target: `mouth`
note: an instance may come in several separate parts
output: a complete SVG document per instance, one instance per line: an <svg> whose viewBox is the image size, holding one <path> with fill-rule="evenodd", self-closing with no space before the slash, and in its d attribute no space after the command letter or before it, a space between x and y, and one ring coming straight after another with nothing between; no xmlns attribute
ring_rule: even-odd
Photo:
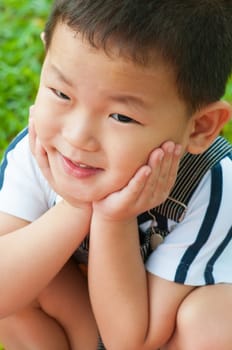
<svg viewBox="0 0 232 350"><path fill-rule="evenodd" d="M73 163L73 165L80 168L88 169L92 169L95 168L86 164L80 163L79 163L71 161L69 162Z"/></svg>
<svg viewBox="0 0 232 350"><path fill-rule="evenodd" d="M103 169L101 168L95 167L91 165L81 162L72 161L72 160L64 156L62 156L62 161L65 172L69 175L73 176L77 178L85 178L98 174L98 173L103 171Z"/></svg>

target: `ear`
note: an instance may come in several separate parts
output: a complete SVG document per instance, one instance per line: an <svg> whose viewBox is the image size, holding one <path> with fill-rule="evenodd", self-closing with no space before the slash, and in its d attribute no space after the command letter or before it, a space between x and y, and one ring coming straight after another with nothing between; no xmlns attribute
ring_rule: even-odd
<svg viewBox="0 0 232 350"><path fill-rule="evenodd" d="M45 32L41 32L40 36L42 43L43 41L44 47L46 45L45 38Z"/></svg>
<svg viewBox="0 0 232 350"><path fill-rule="evenodd" d="M190 134L189 141L187 148L188 153L197 154L204 152L210 145L219 134L223 127L229 120L231 116L232 110L231 105L224 101L218 101L202 109L192 116L192 126Z"/></svg>

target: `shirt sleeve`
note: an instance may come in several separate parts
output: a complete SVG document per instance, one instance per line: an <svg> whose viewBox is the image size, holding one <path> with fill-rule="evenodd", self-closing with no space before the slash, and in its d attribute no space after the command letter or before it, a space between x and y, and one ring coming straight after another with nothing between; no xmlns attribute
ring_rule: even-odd
<svg viewBox="0 0 232 350"><path fill-rule="evenodd" d="M56 196L43 176L29 148L28 130L24 129L12 142L6 151L0 167L0 211L10 214L28 221L32 221L41 216L45 212L54 204Z"/></svg>
<svg viewBox="0 0 232 350"><path fill-rule="evenodd" d="M151 273L167 280L188 285L197 286L220 283L232 283L232 276L230 267L232 259L232 222L230 200L231 202L232 189L231 185L232 171L231 160L227 158L223 160L207 173L204 177L190 200L185 218L179 224L169 220L169 233L162 243L151 253L146 263L146 269Z"/></svg>

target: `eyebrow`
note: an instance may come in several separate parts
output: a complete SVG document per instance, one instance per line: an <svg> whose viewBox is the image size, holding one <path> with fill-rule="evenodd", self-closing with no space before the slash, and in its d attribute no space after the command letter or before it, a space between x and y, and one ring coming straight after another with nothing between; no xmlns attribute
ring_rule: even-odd
<svg viewBox="0 0 232 350"><path fill-rule="evenodd" d="M51 63L50 66L53 71L61 81L62 81L66 84L70 86L72 86L73 85L71 81L67 78L65 76L57 66L53 63Z"/></svg>
<svg viewBox="0 0 232 350"><path fill-rule="evenodd" d="M110 98L112 101L121 103L126 104L134 104L138 106L139 107L145 107L147 105L145 101L142 99L138 97L130 95L111 95Z"/></svg>

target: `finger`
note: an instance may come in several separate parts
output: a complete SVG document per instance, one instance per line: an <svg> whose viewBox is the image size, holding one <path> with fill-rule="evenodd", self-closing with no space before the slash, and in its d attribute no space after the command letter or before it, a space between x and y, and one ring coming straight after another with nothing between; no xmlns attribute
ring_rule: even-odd
<svg viewBox="0 0 232 350"><path fill-rule="evenodd" d="M116 193L117 197L118 203L123 203L124 208L138 207L137 202L139 203L139 199L143 191L147 181L151 173L151 168L148 166L142 166L136 173L126 186L120 191Z"/></svg>
<svg viewBox="0 0 232 350"><path fill-rule="evenodd" d="M165 155L162 149L158 148L153 151L149 159L148 163L151 170L151 173L145 184L141 198L141 201L147 202L147 206L151 200L160 180L161 169L164 163L163 160ZM163 191L162 187L157 194L157 198L159 198L159 196L158 196L160 192L164 192ZM157 204L157 205L160 203L156 202L158 203L154 203L154 205Z"/></svg>
<svg viewBox="0 0 232 350"><path fill-rule="evenodd" d="M133 197L133 199L137 199L141 194L146 186L147 182L150 177L151 173L151 168L148 166L142 166L136 173L133 177L129 182L127 187L125 189L125 193L127 192L131 194L131 197Z"/></svg>
<svg viewBox="0 0 232 350"><path fill-rule="evenodd" d="M166 180L169 175L170 169L172 164L174 149L175 151L175 144L172 142L170 141L163 143L162 147L161 147L164 153L164 154L160 168L160 172L159 176L161 181L166 182Z"/></svg>
<svg viewBox="0 0 232 350"><path fill-rule="evenodd" d="M167 189L165 185L165 188L162 183L162 181L160 185L160 170L162 165L162 161L164 156L162 149L158 149L154 152L152 161L153 169L149 168L149 176L145 177L142 172L145 168L144 166L131 181L129 185L126 190L130 190L131 192L130 200L135 209L138 214L155 207L159 205L167 198L170 188Z"/></svg>
<svg viewBox="0 0 232 350"><path fill-rule="evenodd" d="M166 142L163 146L162 148L164 152L165 156L164 155L163 161L161 165L160 176L159 178L164 187L168 190L170 190L172 186L173 186L176 179L181 153L181 145L176 145L172 142Z"/></svg>
<svg viewBox="0 0 232 350"><path fill-rule="evenodd" d="M34 125L33 113L34 109L34 105L33 105L29 107L29 141L31 149L41 169L45 169L49 168L49 164L46 151L43 147L37 136Z"/></svg>
<svg viewBox="0 0 232 350"><path fill-rule="evenodd" d="M182 148L181 145L175 145L175 146L174 150L171 164L169 170L168 178L169 186L173 186L176 180L177 175L181 158L181 152Z"/></svg>
<svg viewBox="0 0 232 350"><path fill-rule="evenodd" d="M149 159L149 164L152 170L151 176L149 178L143 190L140 200L142 204L140 205L146 205L148 209L157 206L166 200L173 186L176 179L180 157L181 149L180 145L176 145L172 142L166 142L162 147L153 151Z"/></svg>
<svg viewBox="0 0 232 350"><path fill-rule="evenodd" d="M169 141L162 145L163 156L162 161L160 165L160 170L157 185L162 186L163 189L167 189L174 184L176 177L179 164L181 150L181 146L180 145L176 145L172 142ZM154 168L154 165L153 154L152 154L149 161L152 168Z"/></svg>

